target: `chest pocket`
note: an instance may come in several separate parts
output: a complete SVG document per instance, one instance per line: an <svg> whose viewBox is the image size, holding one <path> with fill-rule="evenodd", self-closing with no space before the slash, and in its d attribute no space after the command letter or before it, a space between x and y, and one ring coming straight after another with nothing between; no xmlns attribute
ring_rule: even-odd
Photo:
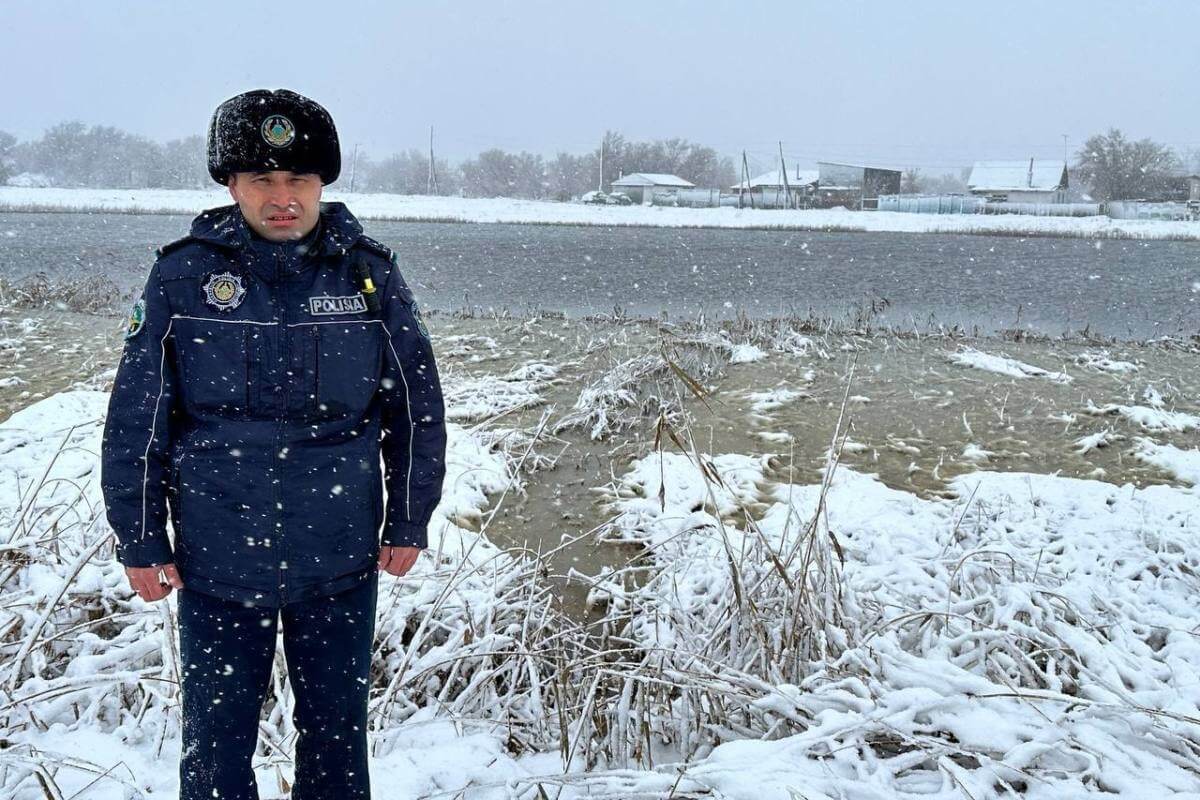
<svg viewBox="0 0 1200 800"><path fill-rule="evenodd" d="M383 341L382 325L373 321L349 321L344 323L318 324L311 326L315 389L311 410L315 417L327 417L360 414L368 407L378 387L382 371Z"/></svg>
<svg viewBox="0 0 1200 800"><path fill-rule="evenodd" d="M250 359L251 339L258 334L252 325L200 320L177 320L178 324L174 337L182 378L182 392L185 403L191 410L230 416L241 416L248 412L250 404Z"/></svg>

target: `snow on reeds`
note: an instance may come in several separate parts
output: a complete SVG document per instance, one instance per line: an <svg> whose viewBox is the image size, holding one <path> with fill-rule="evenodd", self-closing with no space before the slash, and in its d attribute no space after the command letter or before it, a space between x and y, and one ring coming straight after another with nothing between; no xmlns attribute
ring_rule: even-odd
<svg viewBox="0 0 1200 800"><path fill-rule="evenodd" d="M123 311L127 309L132 299L131 293L123 291L112 281L106 277L93 275L70 281L52 278L42 271L16 281L0 276L0 309L51 309L87 312L110 312L119 308Z"/></svg>
<svg viewBox="0 0 1200 800"><path fill-rule="evenodd" d="M654 453L636 464L605 493L617 511L613 533L646 540L654 568L641 587L622 594L623 635L643 650L644 668L625 667L630 683L659 702L662 731L692 757L683 780L738 797L840 797L1058 797L1116 793L1150 797L1195 790L1200 784L1200 646L1194 626L1200 504L1192 492L1158 486L1142 489L1033 474L974 473L953 480L958 500L924 500L843 468L816 485L776 484L761 512L763 463L733 455Z"/></svg>
<svg viewBox="0 0 1200 800"><path fill-rule="evenodd" d="M1028 473L973 472L951 480L952 498L924 499L839 464L852 417L852 367L821 471L789 452L760 456L705 452L683 397L716 403L705 384L732 352L719 342L666 330L656 352L618 359L560 417L547 407L533 426L496 427L510 399L459 371L447 375L458 404L496 402L471 429L452 423L446 489L426 550L410 574L381 582L370 700L373 778L398 796L794 799L1059 797L1119 793L1156 798L1200 786L1200 652L1194 613L1200 562L1200 499L1191 488L1126 486ZM0 424L0 623L1 793L12 798L164 796L174 790L179 727L173 600L147 605L129 592L98 502L96 453L107 394L75 390L47 398ZM565 614L550 582L550 560L569 540L549 550L499 549L487 536L492 520L539 472L553 470L574 429L590 439L651 431L632 445L637 456L596 493L610 518L585 536L630 543L637 552L590 577L597 618L583 621ZM284 794L295 740L285 665L280 656L257 756L260 780ZM754 338L729 338L764 350L827 359L834 348L817 332L752 326ZM535 362L505 374L524 396L558 379L554 365ZM463 340L464 360L493 349L485 341Z"/></svg>

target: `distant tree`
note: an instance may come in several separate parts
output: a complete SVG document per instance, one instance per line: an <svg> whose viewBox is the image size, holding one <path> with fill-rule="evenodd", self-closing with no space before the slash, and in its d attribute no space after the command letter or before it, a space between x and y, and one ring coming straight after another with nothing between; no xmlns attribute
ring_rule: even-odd
<svg viewBox="0 0 1200 800"><path fill-rule="evenodd" d="M370 162L362 171L361 176L356 178L356 190L362 190L401 194L425 194L427 190L429 167L428 157L420 149L409 150L391 155L377 162Z"/></svg>
<svg viewBox="0 0 1200 800"><path fill-rule="evenodd" d="M390 156L377 162L368 161L364 167L364 156L360 153L359 160L360 178L356 179L356 190L403 194L427 194L429 190L429 158L426 152L414 148ZM456 193L458 184L456 171L443 159L435 159L435 168L438 193L444 195Z"/></svg>
<svg viewBox="0 0 1200 800"><path fill-rule="evenodd" d="M114 127L94 126L90 129L79 121L69 121L53 126L45 132L41 139L22 145L20 156L26 170L47 175L55 185L121 188L158 187L166 185L167 177L163 147L148 139L127 133Z"/></svg>
<svg viewBox="0 0 1200 800"><path fill-rule="evenodd" d="M549 196L549 184L542 156L527 153L511 154L499 149L491 149L481 153L475 158L463 162L460 167L463 190L467 196L484 197L517 197L540 199Z"/></svg>
<svg viewBox="0 0 1200 800"><path fill-rule="evenodd" d="M611 183L620 178L625 171L625 164L627 157L627 145L624 136L616 131L606 130L602 140L602 147L595 150L595 155L598 161L603 163L603 173L601 182L604 192L611 191Z"/></svg>
<svg viewBox="0 0 1200 800"><path fill-rule="evenodd" d="M1147 138L1136 141L1126 139L1120 130L1113 128L1106 133L1092 136L1083 145L1077 155L1078 162L1074 168L1074 173L1079 180L1089 187L1091 195L1097 201L1149 198L1161 193L1172 175L1178 172L1181 166L1180 161L1170 148Z"/></svg>
<svg viewBox="0 0 1200 800"><path fill-rule="evenodd" d="M558 153L553 161L548 162L546 166L546 176L549 197L561 201L569 200L590 191L598 189L600 184L598 152L579 155L562 152Z"/></svg>
<svg viewBox="0 0 1200 800"><path fill-rule="evenodd" d="M612 182L622 175L637 172L675 174L699 186L716 188L731 185L737 181L737 172L731 158L719 156L714 149L679 138L638 142L629 142L619 133L607 131L604 138L604 184L607 192ZM601 153L598 148L594 154L598 160Z"/></svg>
<svg viewBox="0 0 1200 800"><path fill-rule="evenodd" d="M207 145L205 136L193 135L187 137L166 142L162 149L162 185L166 187L192 189L207 188L213 183L207 169Z"/></svg>
<svg viewBox="0 0 1200 800"><path fill-rule="evenodd" d="M925 191L925 179L918 167L911 167L902 174L900 192L903 194L917 194Z"/></svg>
<svg viewBox="0 0 1200 800"><path fill-rule="evenodd" d="M934 194L961 194L967 191L966 181L969 174L969 169L966 175L957 175L952 172L946 172L937 177L922 177L922 183L923 191Z"/></svg>
<svg viewBox="0 0 1200 800"><path fill-rule="evenodd" d="M15 150L17 143L16 137L5 131L0 131L0 184L3 184L10 177L17 173L16 165Z"/></svg>
<svg viewBox="0 0 1200 800"><path fill-rule="evenodd" d="M1193 175L1200 175L1200 148L1191 148L1188 152L1185 162L1185 168L1188 174Z"/></svg>

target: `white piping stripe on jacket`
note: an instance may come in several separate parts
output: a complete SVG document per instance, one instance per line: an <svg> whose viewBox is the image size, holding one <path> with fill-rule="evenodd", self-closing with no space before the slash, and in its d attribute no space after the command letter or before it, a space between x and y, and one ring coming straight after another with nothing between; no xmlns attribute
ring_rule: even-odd
<svg viewBox="0 0 1200 800"><path fill-rule="evenodd" d="M384 325L385 337L396 361L398 371L405 386L406 400L406 408L410 425L410 437L408 451L408 462L405 504L407 521L413 523L411 513L410 502L412 475L413 445L415 438L415 424L412 417L411 398L407 381L400 361L392 343L391 338Z"/></svg>
<svg viewBox="0 0 1200 800"><path fill-rule="evenodd" d="M410 439L408 449L408 462L405 493L405 512L408 522L412 522L410 498L411 494L413 451L415 436L415 423L412 416L410 389L400 360L391 341L391 335L383 321L378 319L353 319L338 321L319 321L290 323L285 327L294 327L306 325L321 325L367 323L376 323L381 325L404 385L406 397L406 410L410 426ZM279 322L266 322L246 320L236 320L180 315L173 315L171 319L186 319L215 322L266 325L277 325ZM145 497L143 495L143 520L144 516Z"/></svg>
<svg viewBox="0 0 1200 800"><path fill-rule="evenodd" d="M172 315L170 319L185 319L209 322L216 322L236 324L248 324L269 326L279 324L276 322L268 322L249 320L224 319L208 317L201 317L185 315Z"/></svg>
<svg viewBox="0 0 1200 800"><path fill-rule="evenodd" d="M142 492L142 527L139 539L144 540L146 535L147 517L149 470L149 453L155 438L155 433L159 408L165 388L165 341L170 333L173 323L172 317L160 341L160 389L156 400L150 428L150 436L143 455L144 467L144 474Z"/></svg>

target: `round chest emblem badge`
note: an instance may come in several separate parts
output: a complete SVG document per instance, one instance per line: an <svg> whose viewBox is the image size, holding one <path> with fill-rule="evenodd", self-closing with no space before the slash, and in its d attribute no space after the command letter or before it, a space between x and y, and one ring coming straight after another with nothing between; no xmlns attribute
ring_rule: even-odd
<svg viewBox="0 0 1200 800"><path fill-rule="evenodd" d="M224 311L236 308L242 301L245 295L245 290L241 277L229 272L223 272L211 275L203 286L206 303L217 310Z"/></svg>
<svg viewBox="0 0 1200 800"><path fill-rule="evenodd" d="M273 147L278 148L288 147L294 140L296 133L293 123L286 117L276 114L267 117L262 124L261 133L264 140Z"/></svg>

